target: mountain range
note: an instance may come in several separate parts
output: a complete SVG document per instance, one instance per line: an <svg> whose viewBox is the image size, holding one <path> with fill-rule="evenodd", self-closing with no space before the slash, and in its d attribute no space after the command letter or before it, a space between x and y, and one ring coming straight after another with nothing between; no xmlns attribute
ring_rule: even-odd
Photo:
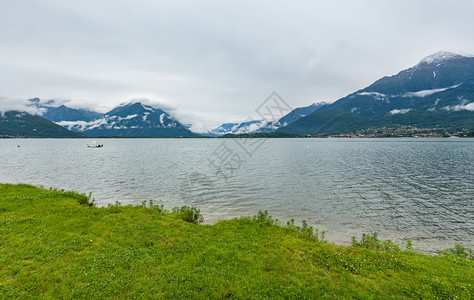
<svg viewBox="0 0 474 300"><path fill-rule="evenodd" d="M367 87L340 99L320 110L276 130L282 132L300 134L313 134L347 132L370 128L389 126L397 127L402 126L458 128L474 129L474 58L446 52L438 52L421 60L418 64L395 75L383 77Z"/></svg>
<svg viewBox="0 0 474 300"><path fill-rule="evenodd" d="M198 136L192 132L162 109L155 108L138 102L121 105L102 115L99 115L92 119L66 120L56 121L56 123L70 130L82 133L91 137L109 137L113 136L122 137L187 137ZM71 118L75 111L71 111L67 116Z"/></svg>
<svg viewBox="0 0 474 300"><path fill-rule="evenodd" d="M80 133L71 131L44 118L24 112L18 111L7 111L0 115L0 137L42 137L75 138L86 137L85 135Z"/></svg>
<svg viewBox="0 0 474 300"><path fill-rule="evenodd" d="M214 129L208 132L211 136L220 136L230 134L236 135L241 134L266 133L273 132L280 128L288 125L295 121L308 115L314 112L322 109L328 105L327 103L323 102L315 103L308 106L295 109L275 122L271 122L263 120L255 120L247 121L239 123L225 123Z"/></svg>
<svg viewBox="0 0 474 300"><path fill-rule="evenodd" d="M250 121L238 123L226 123L213 130L206 134L199 134L191 132L188 128L189 126L182 124L166 112L160 109L138 102L129 103L121 105L104 114L82 109L71 108L64 105L55 106L55 100L49 100L44 103L38 98L29 99L29 106L34 107L43 111L43 117L71 131L83 134L90 137L184 137L211 136L220 136L228 134L241 134L274 132L275 130L326 106L326 103L317 103L304 107L295 109L279 120L275 122L270 122L259 120Z"/></svg>
<svg viewBox="0 0 474 300"><path fill-rule="evenodd" d="M43 112L42 117L47 119L53 122L68 121L91 121L98 118L102 116L100 113L84 109L77 109L68 107L64 105L56 106L56 102L53 100L49 100L44 103L43 104L39 98L33 98L28 100L29 103L28 106L37 108Z"/></svg>
<svg viewBox="0 0 474 300"><path fill-rule="evenodd" d="M474 58L447 52L438 52L423 59L416 65L400 72L396 75L383 77L367 87L350 94L330 104L322 102L295 109L277 121L252 120L238 123L225 123L204 135L213 136L249 134L285 133L303 135L312 135L351 132L371 128L413 126L427 128L445 128L474 130ZM56 104L54 100L43 102L37 98L29 99L29 106L41 112L42 116L34 116L23 112L11 111L0 114L0 136L49 137L177 137L190 137L203 136L189 130L189 126L181 123L165 111L139 102L123 104L104 114L84 109L78 109Z"/></svg>

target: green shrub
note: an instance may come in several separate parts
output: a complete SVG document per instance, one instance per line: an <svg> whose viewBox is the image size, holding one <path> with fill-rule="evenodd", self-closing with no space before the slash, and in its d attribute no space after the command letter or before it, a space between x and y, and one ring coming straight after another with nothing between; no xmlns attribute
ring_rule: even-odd
<svg viewBox="0 0 474 300"><path fill-rule="evenodd" d="M107 208L108 208L110 212L115 213L119 213L121 210L121 203L118 201L116 201L115 204L110 204L110 202L107 206Z"/></svg>
<svg viewBox="0 0 474 300"><path fill-rule="evenodd" d="M162 205L156 205L152 202L154 201L150 199L148 205L148 211L151 212L159 213L160 214L169 212L163 207L165 206ZM144 200L143 205L144 206L146 206Z"/></svg>
<svg viewBox="0 0 474 300"><path fill-rule="evenodd" d="M363 234L361 239L359 243L354 235L352 238L352 246L355 247L371 249L385 250L400 251L400 247L396 244L394 243L390 240L383 241L379 240L377 231L376 233L375 231L372 235L368 234ZM411 246L411 241L410 244Z"/></svg>
<svg viewBox="0 0 474 300"><path fill-rule="evenodd" d="M278 225L279 223L278 219L274 219L269 215L267 210L263 211L265 212L260 211L255 215L254 215L252 219L256 222L260 224L271 225Z"/></svg>
<svg viewBox="0 0 474 300"><path fill-rule="evenodd" d="M291 219L291 221L287 222L286 227L303 235L313 240L320 241L324 241L325 231L319 232L319 229L313 229L313 227L309 226L306 220L302 220L302 225L301 227L294 224L294 219ZM267 209L263 212L259 210L257 214L250 218L246 217L241 217L240 220L247 219L256 222L263 225L282 226L282 224L278 218L274 218L268 214Z"/></svg>
<svg viewBox="0 0 474 300"><path fill-rule="evenodd" d="M471 249L466 248L459 244L456 244L454 248L448 248L438 252L442 255L453 255L458 257L465 258L470 260L474 260L474 251Z"/></svg>
<svg viewBox="0 0 474 300"><path fill-rule="evenodd" d="M196 224L201 224L204 220L202 214L201 216L200 210L195 207L184 206L180 207L174 207L171 212L179 216L183 221Z"/></svg>
<svg viewBox="0 0 474 300"><path fill-rule="evenodd" d="M407 240L406 245L406 251L409 252L414 252L413 245L411 240Z"/></svg>

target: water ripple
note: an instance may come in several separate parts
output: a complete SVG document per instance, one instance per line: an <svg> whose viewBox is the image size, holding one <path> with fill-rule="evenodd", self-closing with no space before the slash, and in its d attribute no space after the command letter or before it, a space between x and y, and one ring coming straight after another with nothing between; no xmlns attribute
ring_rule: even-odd
<svg viewBox="0 0 474 300"><path fill-rule="evenodd" d="M411 238L417 248L427 251L450 247L459 242L474 249L474 139L272 139L250 156L245 154L240 168L229 178L223 178L208 162L222 142L234 151L242 150L234 141L218 139L111 139L103 140L105 147L101 149L87 149L84 140L50 140L46 139L0 140L0 182L22 182L92 193L100 206L119 201L124 204L135 203L151 199L168 207L179 205L193 205L200 208L208 222L255 213L259 210L269 210L270 214L285 221L294 218L298 222L304 220L327 232L328 240L346 244L352 235L378 231L381 237L401 243Z"/></svg>

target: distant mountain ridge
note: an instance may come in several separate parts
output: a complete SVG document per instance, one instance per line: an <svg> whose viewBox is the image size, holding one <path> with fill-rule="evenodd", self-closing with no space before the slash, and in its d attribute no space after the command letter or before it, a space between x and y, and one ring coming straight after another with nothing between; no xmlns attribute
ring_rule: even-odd
<svg viewBox="0 0 474 300"><path fill-rule="evenodd" d="M265 124L265 122L261 120L251 120L253 121L249 121L238 123L225 123L214 129L208 132L212 135L219 136L227 134L240 134L252 132L255 132Z"/></svg>
<svg viewBox="0 0 474 300"><path fill-rule="evenodd" d="M277 122L278 126L279 127L283 127L288 125L296 121L313 113L313 112L321 110L328 106L329 104L325 102L317 102L319 103L314 103L308 106L304 107L297 108L292 111L283 117Z"/></svg>
<svg viewBox="0 0 474 300"><path fill-rule="evenodd" d="M63 120L55 123L74 131L83 133L91 137L97 137L101 136L108 137L112 136L129 137L191 137L196 135L179 122L164 111L138 102L134 102L119 106L95 119L88 121L83 120L69 121Z"/></svg>
<svg viewBox="0 0 474 300"><path fill-rule="evenodd" d="M84 109L76 109L65 106L66 105L55 106L55 100L50 100L45 103L41 103L41 100L38 98L33 98L28 100L30 104L29 105L37 108L43 111L42 117L43 117L53 122L68 121L91 121L102 116L102 114L100 113Z"/></svg>
<svg viewBox="0 0 474 300"><path fill-rule="evenodd" d="M304 107L297 108L292 111L275 122L268 122L264 120L256 120L248 121L240 123L225 123L214 129L208 132L212 135L217 136L221 136L229 134L236 135L243 134L264 133L268 133L276 131L279 128L287 125L318 110L320 110L327 106L328 104L324 102L320 102L318 103L314 103L308 106Z"/></svg>
<svg viewBox="0 0 474 300"><path fill-rule="evenodd" d="M383 77L367 87L340 99L324 109L313 113L277 130L281 132L300 134L312 134L346 132L374 127L389 126L402 126L407 125L421 127L474 128L474 58L447 52L438 52L423 59L416 65L395 75Z"/></svg>
<svg viewBox="0 0 474 300"><path fill-rule="evenodd" d="M448 52L439 52L422 59L414 66L391 76L386 76L377 80L369 86L348 95L331 104L319 103L295 109L277 121L253 120L237 123L225 123L209 132L211 136L250 134L284 133L302 135L312 135L351 132L373 128L393 127L397 128L405 126L428 128L442 128L474 130L474 58ZM0 117L0 136L80 137L78 136L103 137L119 136L124 137L186 137L203 136L189 131L190 125L184 125L163 110L138 102L123 104L103 114L85 109L71 108L51 100L44 102L37 98L29 99L28 111L37 111L42 117L17 111L8 111ZM54 122L46 122L43 117ZM65 128L56 127L55 123ZM68 128L76 133L71 133Z"/></svg>
<svg viewBox="0 0 474 300"><path fill-rule="evenodd" d="M64 105L60 105L62 106L50 108L43 114L43 117L54 122L65 121L89 120L90 121L94 119L99 118L102 114L96 112L90 111L83 109L75 109L69 108Z"/></svg>
<svg viewBox="0 0 474 300"><path fill-rule="evenodd" d="M86 137L83 134L70 131L42 117L24 112L16 111L7 111L0 115L0 137L26 137L30 138L34 137L53 138L71 138Z"/></svg>

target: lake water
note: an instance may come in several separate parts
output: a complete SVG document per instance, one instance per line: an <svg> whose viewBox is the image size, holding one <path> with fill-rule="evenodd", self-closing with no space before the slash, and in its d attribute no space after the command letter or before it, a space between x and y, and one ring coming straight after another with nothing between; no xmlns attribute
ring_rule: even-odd
<svg viewBox="0 0 474 300"><path fill-rule="evenodd" d="M70 189L87 194L91 192L98 205L105 205L109 203L136 204L149 199L168 208L184 205L193 205L201 209L207 223L234 217L254 214L260 210L268 210L271 215L285 221L295 217L297 224L304 220L314 227L327 231L327 240L341 244L349 244L352 236L377 231L382 239L390 239L404 245L409 238L417 249L429 252L454 246L455 242L474 249L474 139L278 139L256 140L212 139L103 139L104 148L94 149L84 146L91 141L80 139L0 139L0 183L27 183L62 189Z"/></svg>

